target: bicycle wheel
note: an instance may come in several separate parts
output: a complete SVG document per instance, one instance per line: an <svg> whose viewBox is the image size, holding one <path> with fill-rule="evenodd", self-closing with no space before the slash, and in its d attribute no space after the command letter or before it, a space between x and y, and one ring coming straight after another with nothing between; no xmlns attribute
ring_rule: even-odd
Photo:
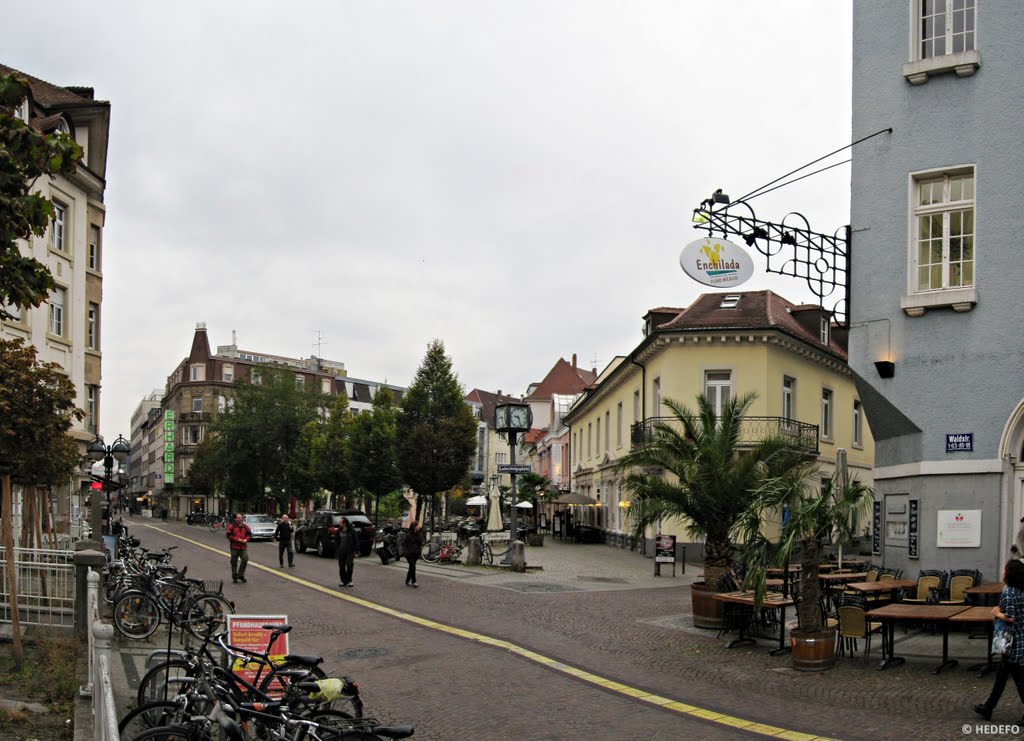
<svg viewBox="0 0 1024 741"><path fill-rule="evenodd" d="M228 632L227 616L234 613L233 604L221 595L209 593L204 593L190 600L183 610L183 620L185 629L193 636L201 640L208 636L217 637Z"/></svg>
<svg viewBox="0 0 1024 741"><path fill-rule="evenodd" d="M149 729L134 737L132 741L194 741L194 739L199 738L198 732L186 726L163 726Z"/></svg>
<svg viewBox="0 0 1024 741"><path fill-rule="evenodd" d="M428 562L436 562L441 553L442 548L441 544L432 542L426 546L426 550L423 555L423 559Z"/></svg>
<svg viewBox="0 0 1024 741"><path fill-rule="evenodd" d="M118 726L121 741L129 741L148 729L161 726L174 725L176 721L180 721L182 710L180 704L170 701L162 701L143 704L133 709L122 718Z"/></svg>
<svg viewBox="0 0 1024 741"><path fill-rule="evenodd" d="M314 681L326 678L326 673L319 667L310 667L294 662L285 662L273 667L271 672L261 679L258 689L262 692L276 698L282 697L289 681L286 676L282 676L279 672L299 670L306 670L309 674L298 681Z"/></svg>
<svg viewBox="0 0 1024 741"><path fill-rule="evenodd" d="M482 543L481 556L482 561L489 565L493 565L494 561L494 554L490 547L488 543Z"/></svg>
<svg viewBox="0 0 1024 741"><path fill-rule="evenodd" d="M121 633L131 639L144 639L156 632L161 620L161 611L155 600L149 595L136 592L130 592L123 595L115 604L113 610L115 628Z"/></svg>
<svg viewBox="0 0 1024 741"><path fill-rule="evenodd" d="M168 679L191 676L189 663L181 659L172 659L154 666L142 677L137 694L137 702L140 707L150 703L163 702L178 692L177 688L168 685Z"/></svg>

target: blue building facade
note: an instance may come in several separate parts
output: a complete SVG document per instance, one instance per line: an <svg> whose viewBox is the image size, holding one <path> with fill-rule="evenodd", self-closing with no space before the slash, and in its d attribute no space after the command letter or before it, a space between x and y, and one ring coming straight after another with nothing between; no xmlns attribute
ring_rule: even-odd
<svg viewBox="0 0 1024 741"><path fill-rule="evenodd" d="M855 0L853 8L853 140L886 128L893 130L854 147L852 168L850 354L876 444L875 557L916 577L918 568L979 568L987 580L997 580L1022 516L1024 421L1024 328L1018 314L1024 270L1020 251L1024 190L1020 184L1024 170L1022 77L1024 16L1016 0L910 0L904 3Z"/></svg>

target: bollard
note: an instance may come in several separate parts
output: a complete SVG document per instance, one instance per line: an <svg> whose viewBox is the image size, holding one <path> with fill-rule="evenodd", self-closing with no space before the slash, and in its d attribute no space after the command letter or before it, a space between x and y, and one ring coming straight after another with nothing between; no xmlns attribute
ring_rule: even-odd
<svg viewBox="0 0 1024 741"><path fill-rule="evenodd" d="M80 639L84 639L87 634L90 617L88 613L88 600L87 575L91 572L96 573L98 577L106 562L106 557L101 551L91 550L79 550L72 556L75 567L75 635Z"/></svg>
<svg viewBox="0 0 1024 741"><path fill-rule="evenodd" d="M481 565L482 561L482 550L481 539L477 536L469 537L466 558L466 565L473 566Z"/></svg>
<svg viewBox="0 0 1024 741"><path fill-rule="evenodd" d="M511 569L513 572L526 573L525 545L522 541L518 540L510 544L511 554Z"/></svg>
<svg viewBox="0 0 1024 741"><path fill-rule="evenodd" d="M114 706L109 665L111 644L114 632L113 626L96 621L92 623L91 628L94 643L96 658L93 666L94 674L92 678L93 690L92 704L94 716L94 739L105 741L112 738L117 738L117 723L116 710Z"/></svg>

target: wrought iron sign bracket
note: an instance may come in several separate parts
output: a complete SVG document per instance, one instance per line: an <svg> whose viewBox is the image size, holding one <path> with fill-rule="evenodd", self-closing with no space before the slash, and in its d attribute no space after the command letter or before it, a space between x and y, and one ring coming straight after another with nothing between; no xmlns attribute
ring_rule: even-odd
<svg viewBox="0 0 1024 741"><path fill-rule="evenodd" d="M841 327L847 326L849 309L850 227L845 225L831 235L815 232L802 214L792 211L778 223L759 220L748 202L741 200L731 202L718 191L693 211L694 227L707 231L710 238L719 232L724 239L734 235L766 257L766 272L804 279L823 307L831 308L834 319Z"/></svg>

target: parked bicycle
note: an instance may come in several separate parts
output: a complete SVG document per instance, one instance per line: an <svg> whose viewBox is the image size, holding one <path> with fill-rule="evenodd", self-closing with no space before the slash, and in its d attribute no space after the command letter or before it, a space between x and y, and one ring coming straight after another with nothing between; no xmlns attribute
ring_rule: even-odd
<svg viewBox="0 0 1024 741"><path fill-rule="evenodd" d="M427 544L426 549L423 555L424 560L432 563L449 564L457 562L461 557L463 547L456 543L447 543L443 544L435 542Z"/></svg>
<svg viewBox="0 0 1024 741"><path fill-rule="evenodd" d="M115 627L124 636L137 640L148 638L157 630L163 619L167 619L171 624L181 627L197 638L203 639L202 630L211 630L218 634L227 631L227 615L234 613L234 604L220 594L220 582L207 582L185 578L183 573L169 578L160 578L153 574L141 574L135 576L133 583L136 587L123 593L114 604L113 613ZM205 618L215 617L217 622L209 623Z"/></svg>

